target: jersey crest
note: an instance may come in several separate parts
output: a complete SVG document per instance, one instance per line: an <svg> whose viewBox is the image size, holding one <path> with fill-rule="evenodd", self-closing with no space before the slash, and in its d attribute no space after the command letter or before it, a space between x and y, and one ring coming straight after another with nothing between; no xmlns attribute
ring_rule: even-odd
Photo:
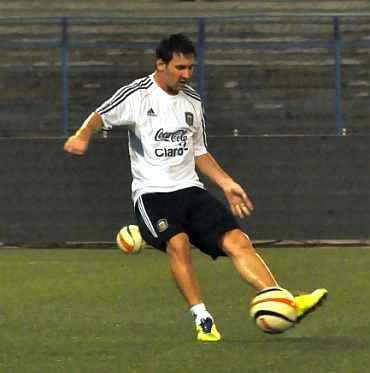
<svg viewBox="0 0 370 373"><path fill-rule="evenodd" d="M194 117L193 113L189 112L185 112L185 121L189 126L193 126L194 121Z"/></svg>

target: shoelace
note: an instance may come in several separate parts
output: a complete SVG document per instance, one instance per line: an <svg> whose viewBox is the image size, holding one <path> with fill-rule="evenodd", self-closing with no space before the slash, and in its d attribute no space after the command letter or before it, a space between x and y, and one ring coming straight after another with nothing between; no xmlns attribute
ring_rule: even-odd
<svg viewBox="0 0 370 373"><path fill-rule="evenodd" d="M205 319L201 319L201 320L200 324L202 328L204 333L210 333L212 328L213 322L211 318L207 318Z"/></svg>

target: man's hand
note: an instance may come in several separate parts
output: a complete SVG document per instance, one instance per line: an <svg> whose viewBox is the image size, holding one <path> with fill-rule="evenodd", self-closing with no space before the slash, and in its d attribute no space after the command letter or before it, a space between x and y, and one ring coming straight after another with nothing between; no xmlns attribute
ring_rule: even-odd
<svg viewBox="0 0 370 373"><path fill-rule="evenodd" d="M254 209L254 207L252 203L243 188L238 184L231 180L223 187L223 189L226 197L230 206L232 213L236 216L243 218L250 215Z"/></svg>
<svg viewBox="0 0 370 373"><path fill-rule="evenodd" d="M209 152L195 158L196 166L200 171L206 175L219 186L223 190L225 194L233 214L242 218L250 215L254 208L246 193L241 186L234 181L222 168Z"/></svg>
<svg viewBox="0 0 370 373"><path fill-rule="evenodd" d="M89 115L89 116L84 122L78 131L73 136L69 137L64 146L65 151L72 154L81 155L85 154L87 150L89 145L90 139L96 131L101 129L103 121L102 117L98 113L94 112Z"/></svg>
<svg viewBox="0 0 370 373"><path fill-rule="evenodd" d="M64 145L64 150L69 153L77 155L82 155L86 153L89 143L90 142L86 139L81 138L76 135L70 136Z"/></svg>

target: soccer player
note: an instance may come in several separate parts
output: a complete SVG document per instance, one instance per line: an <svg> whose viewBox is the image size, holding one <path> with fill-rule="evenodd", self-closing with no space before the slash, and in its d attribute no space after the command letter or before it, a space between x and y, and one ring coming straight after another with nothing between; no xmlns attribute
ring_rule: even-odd
<svg viewBox="0 0 370 373"><path fill-rule="evenodd" d="M156 50L155 72L123 87L88 116L78 131L65 142L64 149L69 153L81 155L87 151L90 140L94 132L101 129L124 125L128 127L132 181L132 194L137 222L141 233L146 242L168 254L170 268L177 285L188 304L195 321L197 339L201 341L219 341L221 337L212 316L206 307L191 259L191 249L193 245L214 259L222 255L228 256L243 279L258 291L280 286L262 259L256 252L248 236L241 229L235 217L243 218L250 215L254 208L246 192L218 163L208 150L205 129L205 119L200 96L187 84L193 72L196 52L193 43L183 34L173 34L161 41ZM326 289L318 289L311 293L296 297L298 319L302 318L316 307L326 295ZM204 174L222 189L229 205L230 210L205 190L197 175L196 169Z"/></svg>

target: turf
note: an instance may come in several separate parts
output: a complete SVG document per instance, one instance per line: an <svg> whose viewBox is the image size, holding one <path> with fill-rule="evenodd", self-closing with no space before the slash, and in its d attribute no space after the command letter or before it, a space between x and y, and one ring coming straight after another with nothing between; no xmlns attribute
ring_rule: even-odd
<svg viewBox="0 0 370 373"><path fill-rule="evenodd" d="M170 276L165 254L146 249L138 255L126 255L114 249L89 250L0 249L0 372L22 373L63 372L73 373L158 372L269 372L362 373L368 369L370 337L370 283L369 279L370 249L357 247L331 247L327 248L269 248L259 250L284 287L297 291L325 287L329 289L330 296L325 305L291 330L281 335L273 336L264 334L253 325L248 316L248 304L254 293L238 276L226 258L213 262L202 254L194 251L194 262L198 272L208 307L215 317L219 328L223 335L223 342L214 344L202 344L196 341L191 317Z"/></svg>

